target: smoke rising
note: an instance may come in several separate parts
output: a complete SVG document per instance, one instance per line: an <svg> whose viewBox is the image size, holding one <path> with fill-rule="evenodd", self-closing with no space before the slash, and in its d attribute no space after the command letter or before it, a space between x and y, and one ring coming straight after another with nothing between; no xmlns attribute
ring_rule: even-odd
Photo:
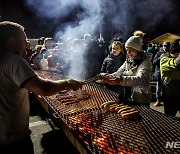
<svg viewBox="0 0 180 154"><path fill-rule="evenodd" d="M167 22L173 21L173 16L176 16L177 13L173 11L174 7L173 1L165 0L140 0L136 1L132 0L98 0L89 1L85 0L51 0L53 1L45 0L26 0L26 4L34 11L36 12L37 16L43 18L43 19L48 18L53 19L55 24L58 18L59 24L64 33L67 34L72 30L77 31L78 28L80 33L84 33L81 31L93 33L97 31L104 32L111 32L107 35L111 35L112 27L116 31L121 33L122 37L126 39L131 35L134 30L138 29L145 30L149 30L153 31L160 23L165 16L166 18L169 14L173 15L171 20ZM68 21L63 21L63 19L69 16L75 20L67 22Z"/></svg>
<svg viewBox="0 0 180 154"><path fill-rule="evenodd" d="M55 38L65 40L70 37L73 38L81 38L85 33L89 33L93 38L98 36L101 31L102 35L107 41L118 35L122 37L124 41L131 36L134 31L138 29L149 33L153 32L156 28L162 21L165 17L167 18L168 14L173 13L173 2L168 0L137 0L139 1L131 0L94 0L90 1L86 0L38 0L26 0L26 4L34 11L36 12L37 16L43 19L51 19L56 26ZM85 63L85 59L81 58L83 59L79 61L81 65ZM83 72L84 70L79 68L78 71ZM82 54L86 50L81 50ZM72 60L74 58L69 58Z"/></svg>

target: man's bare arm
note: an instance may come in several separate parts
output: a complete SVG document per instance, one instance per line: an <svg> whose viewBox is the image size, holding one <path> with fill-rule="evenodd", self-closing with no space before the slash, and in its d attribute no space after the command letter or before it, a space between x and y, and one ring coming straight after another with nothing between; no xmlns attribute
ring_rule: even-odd
<svg viewBox="0 0 180 154"><path fill-rule="evenodd" d="M82 83L78 81L74 80L61 80L55 81L39 78L41 77L33 77L24 82L22 87L32 92L37 95L48 96L53 95L60 91L67 90L79 90L77 89L82 88Z"/></svg>

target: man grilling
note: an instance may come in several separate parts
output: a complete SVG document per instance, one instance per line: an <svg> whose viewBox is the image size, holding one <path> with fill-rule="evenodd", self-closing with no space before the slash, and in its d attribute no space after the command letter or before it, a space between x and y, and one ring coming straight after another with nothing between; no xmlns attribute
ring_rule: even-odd
<svg viewBox="0 0 180 154"><path fill-rule="evenodd" d="M29 120L30 106L28 96L28 91L30 91L37 95L41 95L45 96L48 95L52 95L62 90L69 90L71 89L76 90L82 87L82 83L78 81L70 79L68 80L62 80L54 81L41 79L34 71L28 63L23 57L25 56L26 52L27 39L26 35L24 31L24 27L14 22L5 21L0 23L0 153L3 154L15 153L18 154L34 154L33 145L30 137Z"/></svg>

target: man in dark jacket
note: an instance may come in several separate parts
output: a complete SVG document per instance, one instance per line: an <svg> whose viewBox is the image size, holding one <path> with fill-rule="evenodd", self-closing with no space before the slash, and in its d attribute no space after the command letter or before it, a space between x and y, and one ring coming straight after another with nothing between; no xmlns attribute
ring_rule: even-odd
<svg viewBox="0 0 180 154"><path fill-rule="evenodd" d="M162 90L162 95L164 103L164 113L172 116L176 116L177 111L179 111L180 109L180 93L179 95L180 87L180 39L176 39L172 44L170 48L170 54L163 56L160 61L160 65L161 77L163 83Z"/></svg>
<svg viewBox="0 0 180 154"><path fill-rule="evenodd" d="M159 106L163 104L161 104L162 99L161 101L162 82L160 74L160 59L161 55L167 52L169 52L170 46L170 42L167 42L167 41L163 43L163 47L159 49L159 50L156 54L153 60L153 65L155 69L155 70L152 76L154 81L156 81L156 98L157 102L153 105L155 106Z"/></svg>

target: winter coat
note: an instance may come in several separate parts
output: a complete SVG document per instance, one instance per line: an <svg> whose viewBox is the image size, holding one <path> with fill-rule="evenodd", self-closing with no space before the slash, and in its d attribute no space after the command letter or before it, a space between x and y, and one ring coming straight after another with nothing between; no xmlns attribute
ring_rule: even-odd
<svg viewBox="0 0 180 154"><path fill-rule="evenodd" d="M166 95L164 96L178 97L178 98L180 97L179 93L180 89L180 57L179 55L176 59L171 57L170 53L169 55L165 55L165 56L161 58L160 62L161 78L163 82L162 95L162 96Z"/></svg>
<svg viewBox="0 0 180 154"><path fill-rule="evenodd" d="M126 55L124 53L120 53L118 56L114 56L113 53L110 53L107 58L104 59L101 69L101 73L111 73L116 72L125 61L126 59Z"/></svg>
<svg viewBox="0 0 180 154"><path fill-rule="evenodd" d="M140 53L137 58L138 59L133 60L133 61L128 58L127 59L123 65L119 68L117 72L113 73L114 76L121 78L126 85L126 86L131 87L131 101L134 101L141 104L145 104L150 102L152 97L151 92L151 88L150 84L152 72L152 65L150 60L149 60L144 52L140 52Z"/></svg>
<svg viewBox="0 0 180 154"><path fill-rule="evenodd" d="M154 81L158 81L161 80L160 69L160 56L165 53L167 53L162 49L164 48L160 48L158 52L156 54L153 60L153 65L155 69L152 75L152 77Z"/></svg>

